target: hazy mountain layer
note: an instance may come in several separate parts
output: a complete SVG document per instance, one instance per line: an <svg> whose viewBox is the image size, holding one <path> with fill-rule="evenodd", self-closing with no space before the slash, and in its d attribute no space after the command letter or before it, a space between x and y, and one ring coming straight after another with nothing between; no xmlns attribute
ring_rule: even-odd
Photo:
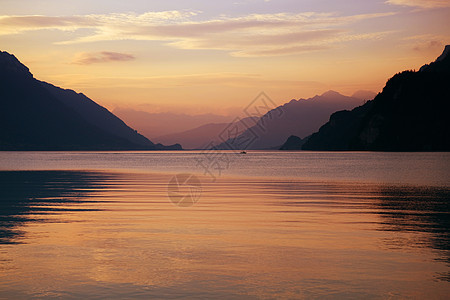
<svg viewBox="0 0 450 300"><path fill-rule="evenodd" d="M220 136L223 131L231 124L229 123L211 123L189 130L181 132L154 138L155 141L166 144L170 144L176 142L182 145L183 149L203 149L208 148L211 144L216 145L221 142ZM259 119L255 118L245 118L236 124L238 130L242 131L246 129L247 124L254 124Z"/></svg>
<svg viewBox="0 0 450 300"><path fill-rule="evenodd" d="M0 103L2 108L0 112L0 150L133 150L180 149L179 145L168 147L154 144L131 128L118 118L107 110L82 94L78 94L74 91L61 89L50 84L36 80L27 67L20 63L14 56L4 52L0 52Z"/></svg>
<svg viewBox="0 0 450 300"><path fill-rule="evenodd" d="M363 103L363 100L342 95L334 91L329 91L321 95L307 99L293 100L270 111L260 118L257 124L253 124L246 130L236 136L234 132L230 133L230 138L219 145L218 149L277 149L292 135L302 138L306 137L319 129L321 125L327 121L331 113L337 110L350 109Z"/></svg>

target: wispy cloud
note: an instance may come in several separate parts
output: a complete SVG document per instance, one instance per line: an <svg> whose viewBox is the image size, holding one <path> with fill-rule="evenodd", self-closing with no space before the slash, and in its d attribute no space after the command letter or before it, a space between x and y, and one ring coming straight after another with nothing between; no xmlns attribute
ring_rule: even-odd
<svg viewBox="0 0 450 300"><path fill-rule="evenodd" d="M75 64L84 65L88 65L97 63L101 63L121 61L127 61L134 60L136 57L130 54L102 51L104 52L92 52L90 53L84 52L77 54L73 62Z"/></svg>
<svg viewBox="0 0 450 300"><path fill-rule="evenodd" d="M33 15L31 16L0 16L0 35L15 34L27 31L46 29L56 29L66 31L72 31L81 28L93 28L99 25L95 20L85 16L79 16L57 17Z"/></svg>
<svg viewBox="0 0 450 300"><path fill-rule="evenodd" d="M443 49L444 45L449 44L450 40L448 36L432 34L426 34L422 35L417 35L404 38L407 46L416 51L421 52L432 52L437 53Z"/></svg>
<svg viewBox="0 0 450 300"><path fill-rule="evenodd" d="M450 1L446 0L389 0L385 3L395 5L406 6L424 8L435 8L450 7Z"/></svg>
<svg viewBox="0 0 450 300"><path fill-rule="evenodd" d="M147 88L155 88L159 89L164 88L170 89L182 87L205 86L217 85L221 86L238 87L247 87L251 86L254 87L272 85L285 88L293 88L301 86L306 86L323 87L323 84L317 81L274 79L269 79L264 77L259 74L245 73L228 73L211 73L184 75L161 76L141 77L101 77L97 76L93 77L86 76L86 74L79 74L61 75L57 76L57 80L67 85L83 89L90 88L107 88L113 86L116 88L141 88L144 86Z"/></svg>
<svg viewBox="0 0 450 300"><path fill-rule="evenodd" d="M441 41L436 40L432 40L427 42L422 45L418 45L413 48L414 50L419 51L427 51L432 50L441 49L445 46L444 45Z"/></svg>
<svg viewBox="0 0 450 300"><path fill-rule="evenodd" d="M80 29L90 29L76 35L71 39L57 43L66 44L121 40L144 40L161 41L170 46L185 49L213 49L225 51L234 56L259 56L282 55L313 51L329 48L333 43L364 38L372 38L370 34L364 35L352 33L349 25L364 20L389 16L394 13L380 13L343 16L333 13L299 13L253 14L240 17L230 17L224 16L214 19L197 21L200 12L186 11L167 11L163 12L149 12L142 14L122 14L92 15L64 17L28 16L0 16L0 34L14 34L32 30L45 29L52 29L68 31L74 31Z"/></svg>
<svg viewBox="0 0 450 300"><path fill-rule="evenodd" d="M66 31L70 31L85 28L94 28L98 32L116 29L134 24L136 26L144 26L148 24L165 24L187 20L191 17L196 15L198 12L170 11L163 11L161 12L149 12L141 14L129 13L116 13L104 15L100 14L73 16L54 16L32 15L6 15L0 16L0 35L19 33L25 31L48 29L54 29Z"/></svg>

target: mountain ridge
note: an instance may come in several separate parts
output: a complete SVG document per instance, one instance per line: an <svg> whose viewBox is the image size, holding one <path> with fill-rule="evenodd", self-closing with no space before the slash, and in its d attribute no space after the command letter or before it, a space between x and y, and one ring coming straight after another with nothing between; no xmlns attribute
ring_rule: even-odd
<svg viewBox="0 0 450 300"><path fill-rule="evenodd" d="M153 140L159 137L179 133L188 130L194 129L207 124L214 123L228 123L233 120L233 116L224 116L212 114L205 114L195 115L181 114L168 112L154 113L128 108L117 107L112 112L132 127L139 130L140 133L149 139Z"/></svg>
<svg viewBox="0 0 450 300"><path fill-rule="evenodd" d="M216 145L220 140L219 136L227 127L231 123L208 123L195 128L180 132L173 133L155 138L154 140L163 143L170 143L176 141L181 144L184 149L205 149L211 145ZM242 130L246 126L245 124L253 123L254 124L257 120L257 118L248 117L241 120L237 124L238 130Z"/></svg>
<svg viewBox="0 0 450 300"><path fill-rule="evenodd" d="M303 139L319 129L322 124L327 121L330 114L336 110L345 109L349 109L360 105L363 101L359 99L343 95L335 91L330 90L320 95L305 99L292 100L271 110L261 117L256 124L253 124L237 136L230 139L214 147L218 149L234 149L238 150L253 149L277 149L284 144L287 138L292 135L297 136ZM252 140L252 144L243 146L238 143L243 140Z"/></svg>
<svg viewBox="0 0 450 300"><path fill-rule="evenodd" d="M329 121L322 126L319 131L311 135L307 142L302 146L302 150L327 150L390 151L450 151L450 122L448 116L450 112L450 57L450 46L447 45L442 54L433 62L422 67L417 71L405 71L398 73L388 80L382 92L377 95L374 99L352 110L337 111L331 115Z"/></svg>
<svg viewBox="0 0 450 300"><path fill-rule="evenodd" d="M37 80L26 66L21 63L15 56L0 50L0 102L2 106L0 113L0 150L149 150L182 149L179 145L168 146L156 145L144 137L138 134L106 109L85 96L70 90L65 90L44 82ZM105 120L106 124L100 124ZM113 127L108 129L108 125Z"/></svg>

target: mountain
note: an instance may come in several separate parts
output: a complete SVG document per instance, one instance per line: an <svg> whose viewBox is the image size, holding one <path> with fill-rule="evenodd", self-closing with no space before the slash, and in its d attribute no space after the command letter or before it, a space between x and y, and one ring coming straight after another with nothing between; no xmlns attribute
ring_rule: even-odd
<svg viewBox="0 0 450 300"><path fill-rule="evenodd" d="M233 136L225 142L215 147L219 149L277 149L292 135L302 138L306 137L319 129L321 125L328 120L330 114L337 110L350 109L363 103L361 99L346 96L334 91L329 91L325 93L308 99L293 100L270 111L260 118L259 121L237 136ZM244 147L238 141L253 141Z"/></svg>
<svg viewBox="0 0 450 300"><path fill-rule="evenodd" d="M370 100L374 99L377 94L377 93L370 91L362 90L358 90L360 91L356 91L352 96L354 98L360 99L363 100Z"/></svg>
<svg viewBox="0 0 450 300"><path fill-rule="evenodd" d="M172 143L176 141L181 144L184 149L204 149L212 144L217 145L221 139L219 137L220 133L224 131L230 123L209 123L196 128L155 138L154 139L155 141L168 144ZM256 124L257 118L250 118L245 118L240 121L236 125L239 131L246 129L247 124Z"/></svg>
<svg viewBox="0 0 450 300"><path fill-rule="evenodd" d="M211 114L193 115L170 113L151 113L132 109L116 108L112 112L119 117L132 127L135 128L146 137L152 140L156 138L171 134L183 132L192 129L208 124L215 123L227 123L232 121L232 117Z"/></svg>
<svg viewBox="0 0 450 300"><path fill-rule="evenodd" d="M301 149L302 145L306 142L307 138L303 139L300 138L292 135L287 140L280 148L279 150L296 150Z"/></svg>
<svg viewBox="0 0 450 300"><path fill-rule="evenodd" d="M352 110L353 111L344 110L333 113L330 117L330 121L321 127L318 133L315 133L308 138L308 141L296 149L311 150L333 151L344 150L349 150L349 142L357 133L361 121L373 105L373 101L368 101L367 103Z"/></svg>
<svg viewBox="0 0 450 300"><path fill-rule="evenodd" d="M382 151L450 151L450 46L446 46L444 52L435 62L424 66L418 71L405 71L398 74L389 79L382 92L371 101L350 111L340 111L332 114L329 121L303 145L302 150L359 150Z"/></svg>
<svg viewBox="0 0 450 300"><path fill-rule="evenodd" d="M0 150L145 150L168 149L181 149L179 145L170 146L156 145L135 131L114 115L104 108L82 94L78 94L71 90L65 90L35 79L27 67L20 63L16 57L6 52L0 51L0 104L2 108L0 112Z"/></svg>

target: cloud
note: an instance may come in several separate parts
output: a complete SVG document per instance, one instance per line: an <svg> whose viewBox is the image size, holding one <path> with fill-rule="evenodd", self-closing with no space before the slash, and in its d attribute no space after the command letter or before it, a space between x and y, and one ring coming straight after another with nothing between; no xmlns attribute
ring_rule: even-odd
<svg viewBox="0 0 450 300"><path fill-rule="evenodd" d="M446 0L389 0L385 2L388 4L404 6L416 7L429 9L432 8L437 8L450 7L450 1Z"/></svg>
<svg viewBox="0 0 450 300"><path fill-rule="evenodd" d="M418 52L424 52L435 53L433 54L439 53L443 49L445 45L449 43L449 38L448 36L432 34L426 34L422 35L411 36L404 38L406 46Z"/></svg>
<svg viewBox="0 0 450 300"><path fill-rule="evenodd" d="M285 55L325 49L329 48L331 44L356 39L352 33L355 27L348 25L365 20L393 15L393 13L380 13L343 16L333 13L296 13L253 14L237 17L220 16L214 19L198 20L200 12L190 11L165 11L163 12L149 12L142 14L117 14L74 16L68 17L26 16L0 16L0 34L15 34L28 31L42 29L48 29L68 31L80 30L68 40L56 42L61 44L88 43L102 41L127 40L138 40L159 41L169 46L184 49L213 49L227 52L234 56L264 56ZM370 35L360 35L360 37L371 38Z"/></svg>
<svg viewBox="0 0 450 300"><path fill-rule="evenodd" d="M75 64L84 65L88 65L97 63L101 63L121 61L127 61L134 60L136 57L130 54L102 51L104 52L99 52L89 53L85 52L77 54L73 62Z"/></svg>
<svg viewBox="0 0 450 300"><path fill-rule="evenodd" d="M442 49L444 48L444 44L440 41L435 40L431 40L421 45L416 45L413 49L417 51L425 51L438 49Z"/></svg>
<svg viewBox="0 0 450 300"><path fill-rule="evenodd" d="M74 75L74 74L58 76L58 80L65 83L64 85L76 87L81 89L94 88L109 88L112 86L116 88L143 88L141 87L161 89L163 88L170 89L181 87L206 86L216 85L221 86L233 86L254 87L272 85L288 88L295 88L301 86L313 86L322 87L322 83L315 81L289 80L279 79L269 79L264 77L259 74L245 73L228 73L209 73L185 75L160 76L142 77L98 77L100 76L91 77L84 75Z"/></svg>
<svg viewBox="0 0 450 300"><path fill-rule="evenodd" d="M99 30L105 30L112 29L131 24L138 26L142 26L146 24L165 24L185 20L197 14L196 12L167 11L161 12L149 12L141 14L129 13L116 13L104 15L94 15L68 16L53 16L31 15L6 15L0 16L0 35L20 33L19 32L46 29L55 29L65 31L71 31L84 28L93 28Z"/></svg>
<svg viewBox="0 0 450 300"><path fill-rule="evenodd" d="M258 49L247 51L238 51L231 53L235 56L240 57L265 56L273 56L286 55L298 53L309 52L314 51L325 50L330 48L330 46L322 45L316 45L318 46L310 45L300 45L296 46L286 47L281 47L269 49L256 50Z"/></svg>
<svg viewBox="0 0 450 300"><path fill-rule="evenodd" d="M71 31L85 27L94 27L99 24L94 20L84 16L59 17L41 16L35 15L37 16L0 16L0 35L15 34L27 31L46 29L56 29L64 31Z"/></svg>

